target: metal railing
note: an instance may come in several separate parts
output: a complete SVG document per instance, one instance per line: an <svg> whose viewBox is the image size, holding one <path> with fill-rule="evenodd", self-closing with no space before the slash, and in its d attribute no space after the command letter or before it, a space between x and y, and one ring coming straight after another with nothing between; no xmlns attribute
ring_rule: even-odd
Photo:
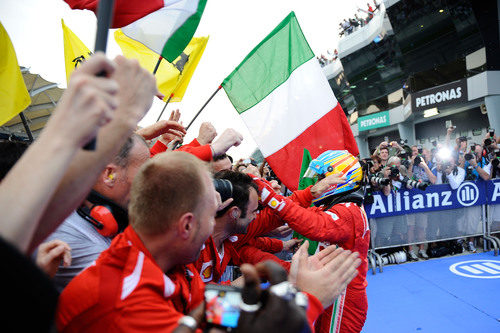
<svg viewBox="0 0 500 333"><path fill-rule="evenodd" d="M493 249L496 257L500 247L500 240L494 235L500 232L500 180L484 181L480 180L473 182L463 182L455 191L447 184L429 186L426 191L414 189L393 192L388 196L378 192L373 193L373 204L364 206L369 218L371 233L371 247L369 253L369 261L374 275L377 267L383 272L383 261L377 250L441 241L480 236L485 240L484 245L485 250Z"/></svg>

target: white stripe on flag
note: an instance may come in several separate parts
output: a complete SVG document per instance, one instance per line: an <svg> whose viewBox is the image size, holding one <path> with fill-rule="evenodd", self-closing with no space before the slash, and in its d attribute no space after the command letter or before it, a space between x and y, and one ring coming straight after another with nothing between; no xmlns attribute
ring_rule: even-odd
<svg viewBox="0 0 500 333"><path fill-rule="evenodd" d="M124 34L133 39L140 42L158 54L162 54L163 48L167 41L178 28L183 25L190 16L196 13L199 1L187 0L164 0L165 6L124 27L121 28Z"/></svg>
<svg viewBox="0 0 500 333"><path fill-rule="evenodd" d="M288 80L278 87L255 106L241 114L245 123L259 147L264 157L271 155L285 146L318 120L334 108L338 103L320 67L316 58L312 58L294 71L290 76Z"/></svg>

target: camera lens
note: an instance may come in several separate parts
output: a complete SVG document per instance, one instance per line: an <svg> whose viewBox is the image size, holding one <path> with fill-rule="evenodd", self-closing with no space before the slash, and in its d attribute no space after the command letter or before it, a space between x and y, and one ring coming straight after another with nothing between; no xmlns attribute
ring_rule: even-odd
<svg viewBox="0 0 500 333"><path fill-rule="evenodd" d="M221 198L222 203L223 202L232 197L232 193L233 189L232 184L229 180L225 179L213 179L213 183L216 191L220 194Z"/></svg>

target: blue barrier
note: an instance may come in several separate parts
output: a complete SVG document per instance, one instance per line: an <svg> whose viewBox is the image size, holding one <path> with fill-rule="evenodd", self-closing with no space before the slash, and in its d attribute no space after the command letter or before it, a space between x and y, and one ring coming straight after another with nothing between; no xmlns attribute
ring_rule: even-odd
<svg viewBox="0 0 500 333"><path fill-rule="evenodd" d="M369 218L376 218L409 214L431 211L435 211L468 207L486 204L500 204L500 180L487 181L479 180L477 181L467 181L462 183L456 190L452 190L449 184L435 185L430 186L424 191L417 189L394 191L387 196L380 192L373 192L374 203L370 205L365 205L365 210Z"/></svg>

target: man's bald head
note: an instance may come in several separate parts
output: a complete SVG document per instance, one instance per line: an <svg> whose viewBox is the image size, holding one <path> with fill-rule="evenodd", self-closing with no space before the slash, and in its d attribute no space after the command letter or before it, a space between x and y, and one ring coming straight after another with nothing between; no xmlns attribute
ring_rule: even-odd
<svg viewBox="0 0 500 333"><path fill-rule="evenodd" d="M197 158L189 153L181 152L170 152L157 155L144 164L136 175L132 185L129 211L130 225L138 232L149 234L164 233L169 227L174 222L187 212L198 214L199 205L208 190L204 180L208 173L206 166Z"/></svg>

